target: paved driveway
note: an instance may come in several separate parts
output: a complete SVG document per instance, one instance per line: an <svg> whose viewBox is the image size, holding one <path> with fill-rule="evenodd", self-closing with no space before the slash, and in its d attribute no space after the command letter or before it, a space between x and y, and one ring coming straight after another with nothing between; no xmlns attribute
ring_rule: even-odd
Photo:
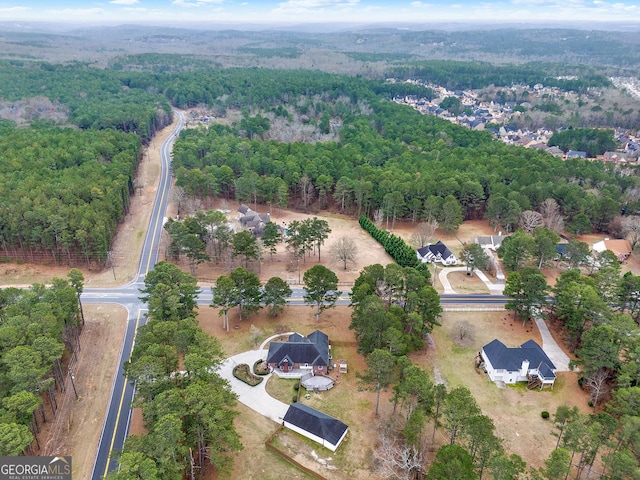
<svg viewBox="0 0 640 480"><path fill-rule="evenodd" d="M238 401L255 411L271 419L277 423L282 423L282 419L290 406L270 396L266 391L266 384L269 378L272 374L265 376L263 381L259 385L252 387L234 377L232 371L235 366L239 364L248 364L251 368L257 359L265 359L269 350L263 349L259 349L241 353L233 356L224 361L218 371L221 377L225 378L229 383L233 392L238 396Z"/></svg>
<svg viewBox="0 0 640 480"><path fill-rule="evenodd" d="M255 411L271 419L277 423L282 423L282 420L288 409L289 405L274 398L266 392L266 385L268 380L272 374L263 377L263 381L258 385L253 387L237 379L233 375L233 369L236 365L243 364L248 364L251 368L258 359L266 359L268 352L267 346L271 340L283 337L287 337L296 332L288 332L274 335L264 340L258 349L245 352L230 357L224 361L218 371L221 377L226 379L229 383L233 392L238 396L238 401Z"/></svg>

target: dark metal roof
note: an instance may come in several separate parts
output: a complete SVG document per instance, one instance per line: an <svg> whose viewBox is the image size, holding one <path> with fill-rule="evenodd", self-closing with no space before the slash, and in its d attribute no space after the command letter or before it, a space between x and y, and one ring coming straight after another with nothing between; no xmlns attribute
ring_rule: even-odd
<svg viewBox="0 0 640 480"><path fill-rule="evenodd" d="M327 441L333 445L337 444L349 427L342 422L326 414L301 403L298 402L291 405L284 417L283 421L296 426L310 433Z"/></svg>

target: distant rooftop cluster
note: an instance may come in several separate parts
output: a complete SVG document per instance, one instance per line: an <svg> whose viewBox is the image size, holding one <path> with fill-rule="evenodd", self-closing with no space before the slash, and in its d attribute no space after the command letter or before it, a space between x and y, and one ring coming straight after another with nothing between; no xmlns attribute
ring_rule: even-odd
<svg viewBox="0 0 640 480"><path fill-rule="evenodd" d="M422 113L438 117L473 130L488 131L497 139L507 144L544 150L558 158L586 158L586 153L578 151L563 151L556 146L549 146L548 142L555 131L545 128L541 128L534 131L517 127L511 124L513 118L521 114L515 108L519 103L513 102L480 101L473 90L449 90L444 87L417 80L407 80L407 83L422 85L433 90L438 96L432 100L414 95L393 98L396 103L410 106ZM622 145L620 151L606 152L599 160L618 163L638 162L640 155L640 140L632 135L625 129L615 129L616 140ZM558 97L566 93L555 87L546 87L540 83L532 86L517 86L539 95L547 95ZM456 115L441 107L440 103L447 97L458 98L465 112ZM518 105L530 107L526 102ZM636 86L627 83L627 88Z"/></svg>

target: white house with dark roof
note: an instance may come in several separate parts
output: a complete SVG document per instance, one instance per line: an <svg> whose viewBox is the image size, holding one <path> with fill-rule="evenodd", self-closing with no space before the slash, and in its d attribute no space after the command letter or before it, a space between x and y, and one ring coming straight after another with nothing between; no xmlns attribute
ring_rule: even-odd
<svg viewBox="0 0 640 480"><path fill-rule="evenodd" d="M520 382L530 382L534 380L539 382L540 387L547 386L553 387L556 377L556 367L543 350L535 341L529 340L518 347L512 348L506 347L500 340L495 339L483 347L480 353L484 365L484 369L492 381L513 384Z"/></svg>
<svg viewBox="0 0 640 480"><path fill-rule="evenodd" d="M444 265L454 265L458 263L458 259L446 246L442 241L438 241L437 243L428 245L417 250L417 256L420 261L424 263L437 262L441 263Z"/></svg>
<svg viewBox="0 0 640 480"><path fill-rule="evenodd" d="M475 238L474 242L479 244L482 247L494 251L496 251L501 245L506 236L499 233L498 235L480 236Z"/></svg>
<svg viewBox="0 0 640 480"><path fill-rule="evenodd" d="M320 444L334 453L346 436L348 431L348 426L339 420L299 402L291 404L283 419L284 426Z"/></svg>

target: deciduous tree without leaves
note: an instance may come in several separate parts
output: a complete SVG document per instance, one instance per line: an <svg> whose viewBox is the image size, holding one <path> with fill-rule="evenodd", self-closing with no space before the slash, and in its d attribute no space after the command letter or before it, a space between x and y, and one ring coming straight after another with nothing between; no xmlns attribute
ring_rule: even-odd
<svg viewBox="0 0 640 480"><path fill-rule="evenodd" d="M331 245L330 250L330 254L335 261L343 264L344 270L347 270L348 264L356 264L357 248L352 238L346 237L340 237L336 242Z"/></svg>

